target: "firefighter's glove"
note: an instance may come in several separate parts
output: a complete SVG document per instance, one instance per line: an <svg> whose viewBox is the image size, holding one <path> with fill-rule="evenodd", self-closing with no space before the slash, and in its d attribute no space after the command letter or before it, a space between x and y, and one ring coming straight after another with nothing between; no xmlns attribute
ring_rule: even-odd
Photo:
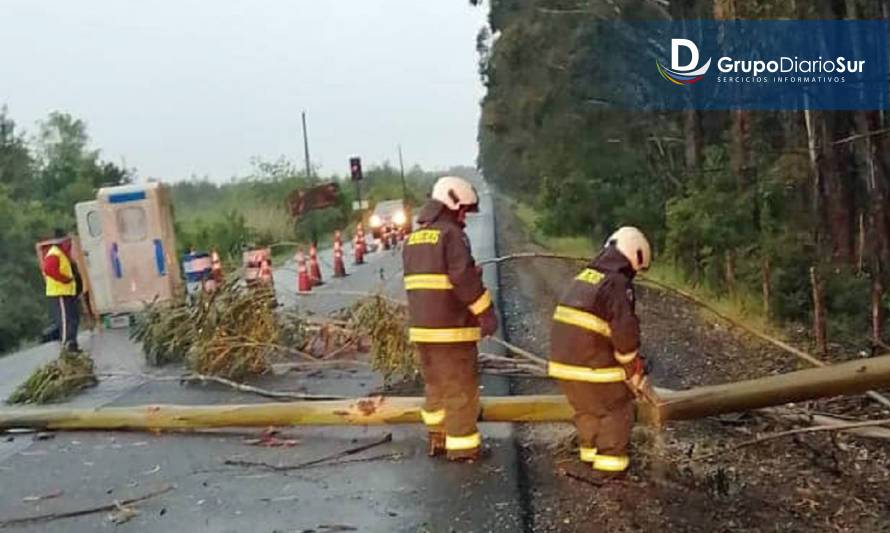
<svg viewBox="0 0 890 533"><path fill-rule="evenodd" d="M481 330L482 337L492 336L498 329L498 320L493 306L489 306L489 308L478 317Z"/></svg>
<svg viewBox="0 0 890 533"><path fill-rule="evenodd" d="M625 371L627 383L635 394L638 395L641 389L644 384L646 375L644 362L642 356L636 356L630 363L623 365Z"/></svg>

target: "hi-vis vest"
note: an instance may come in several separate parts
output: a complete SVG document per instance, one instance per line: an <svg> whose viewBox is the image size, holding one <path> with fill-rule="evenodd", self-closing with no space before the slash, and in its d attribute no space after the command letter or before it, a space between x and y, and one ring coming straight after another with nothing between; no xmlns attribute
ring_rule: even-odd
<svg viewBox="0 0 890 533"><path fill-rule="evenodd" d="M74 296L76 293L76 284L73 278L73 272L69 258L62 251L57 245L52 245L45 257L54 256L58 257L59 263L59 270L61 274L71 279L68 283L62 283L44 274L44 278L46 286L46 296L50 297L67 296Z"/></svg>

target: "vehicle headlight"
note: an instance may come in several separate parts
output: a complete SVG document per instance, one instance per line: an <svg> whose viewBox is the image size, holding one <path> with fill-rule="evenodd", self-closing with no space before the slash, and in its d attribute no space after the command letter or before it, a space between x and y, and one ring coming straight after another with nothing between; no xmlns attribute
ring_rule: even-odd
<svg viewBox="0 0 890 533"><path fill-rule="evenodd" d="M369 222L372 228L373 227L378 227L382 225L382 221L381 217L375 214L370 217L370 218Z"/></svg>
<svg viewBox="0 0 890 533"><path fill-rule="evenodd" d="M405 212L400 210L401 211L398 211L394 214L393 219L394 223L398 225L404 225L407 220L407 218Z"/></svg>

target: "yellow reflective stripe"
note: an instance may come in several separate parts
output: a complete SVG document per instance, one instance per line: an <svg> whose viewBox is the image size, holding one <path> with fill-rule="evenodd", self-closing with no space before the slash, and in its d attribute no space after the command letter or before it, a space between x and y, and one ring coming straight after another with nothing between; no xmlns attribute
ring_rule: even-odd
<svg viewBox="0 0 890 533"><path fill-rule="evenodd" d="M634 351L623 354L619 352L615 351L614 356L617 361L622 364L627 364L633 361L638 355L638 351L634 349Z"/></svg>
<svg viewBox="0 0 890 533"><path fill-rule="evenodd" d="M590 313L564 306L557 306L553 316L554 320L586 329L607 337L611 337L611 331L607 322L600 318Z"/></svg>
<svg viewBox="0 0 890 533"><path fill-rule="evenodd" d="M454 288L447 275L443 274L414 274L404 276L405 290L420 290L424 289L431 290L449 290Z"/></svg>
<svg viewBox="0 0 890 533"><path fill-rule="evenodd" d="M491 293L486 289L483 294L474 302L469 306L469 310L475 315L479 315L486 311L492 304Z"/></svg>
<svg viewBox="0 0 890 533"><path fill-rule="evenodd" d="M602 471L617 472L623 471L627 469L629 465L629 460L628 456L614 456L598 454L595 458L593 464L593 469Z"/></svg>
<svg viewBox="0 0 890 533"><path fill-rule="evenodd" d="M584 462L593 463L597 454L597 448L589 448L581 447L579 450L580 461Z"/></svg>
<svg viewBox="0 0 890 533"><path fill-rule="evenodd" d="M602 280L604 276L601 272L589 268L582 271L577 275L575 279L581 281L592 284L597 284Z"/></svg>
<svg viewBox="0 0 890 533"><path fill-rule="evenodd" d="M558 379L596 383L604 383L623 382L627 378L624 369L620 367L608 367L595 369L587 367L571 365L550 361L548 365L548 376Z"/></svg>
<svg viewBox="0 0 890 533"><path fill-rule="evenodd" d="M475 449L481 446L481 436L478 432L469 436L457 437L446 435L446 442L445 444L446 450L458 451Z"/></svg>
<svg viewBox="0 0 890 533"><path fill-rule="evenodd" d="M441 409L436 411L431 411L421 410L421 414L422 418L424 424L428 426L434 426L441 425L444 420L445 416L445 409Z"/></svg>
<svg viewBox="0 0 890 533"><path fill-rule="evenodd" d="M481 340L481 329L477 327L453 328L424 328L414 327L409 329L409 341L417 343L441 343L464 342L475 342Z"/></svg>

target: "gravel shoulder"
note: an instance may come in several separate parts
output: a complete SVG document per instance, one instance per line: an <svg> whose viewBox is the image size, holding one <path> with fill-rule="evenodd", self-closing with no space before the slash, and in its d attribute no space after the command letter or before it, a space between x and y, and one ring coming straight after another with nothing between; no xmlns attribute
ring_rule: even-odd
<svg viewBox="0 0 890 533"><path fill-rule="evenodd" d="M756 435L791 428L789 421L757 412L671 424L659 434L638 426L634 431L631 472L626 480L599 488L558 474L556 463L573 459L572 427L566 424L525 425L517 431L527 503L526 529L536 531L890 531L890 441L872 440L825 432L779 439L722 454L703 462L690 458L748 440ZM652 378L657 386L679 389L756 377L795 370L801 366L794 357L735 330L677 296L639 286L638 305L643 327L643 352L652 364ZM558 261L538 259L510 261L501 265L501 300L506 336L517 344L545 355L549 341L549 315L563 286L579 266ZM534 242L506 201L497 201L498 245L501 255L522 251L546 251ZM792 406L803 413L830 413L853 417L888 416L862 396ZM542 380L520 380L514 383L514 393L558 393L555 384Z"/></svg>

